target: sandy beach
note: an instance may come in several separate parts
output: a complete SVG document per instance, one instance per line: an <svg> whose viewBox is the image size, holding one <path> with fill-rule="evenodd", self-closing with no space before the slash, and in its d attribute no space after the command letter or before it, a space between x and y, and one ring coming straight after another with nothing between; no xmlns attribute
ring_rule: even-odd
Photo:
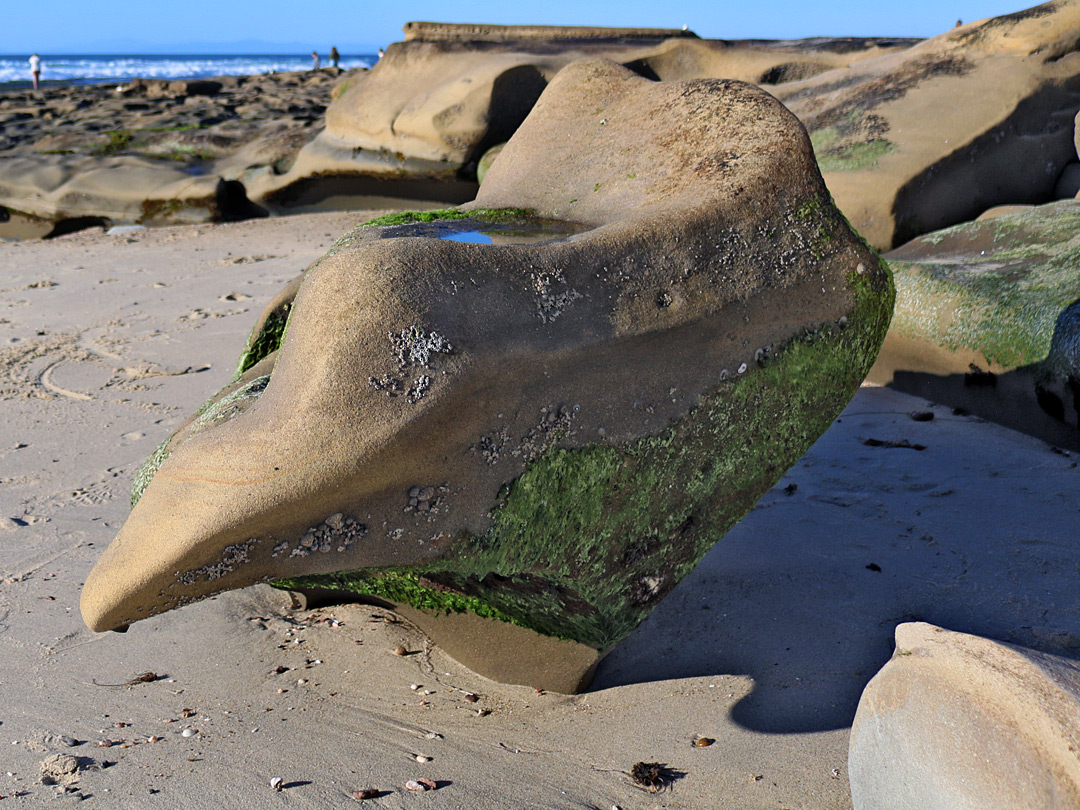
<svg viewBox="0 0 1080 810"><path fill-rule="evenodd" d="M1080 599L1076 594L1077 456L1038 440L885 388L865 387L816 445L627 640L603 660L590 691L571 697L488 681L463 668L390 613L364 604L295 611L287 594L260 585L138 622L125 634L93 634L78 612L80 585L127 515L130 480L145 457L197 406L228 381L247 332L269 297L367 214L354 212L163 228L111 235L91 230L48 241L0 243L0 397L4 414L0 462L0 797L13 807L46 807L80 798L107 808L350 807L356 790L376 791L361 803L384 808L709 808L835 810L851 807L846 763L850 724L863 686L891 656L894 626L913 619L1073 657L1080 651ZM665 788L651 793L632 783L627 773L639 762L665 764ZM74 774L48 765L43 784L42 764L56 753L78 758ZM410 792L408 780L433 779L435 791Z"/></svg>

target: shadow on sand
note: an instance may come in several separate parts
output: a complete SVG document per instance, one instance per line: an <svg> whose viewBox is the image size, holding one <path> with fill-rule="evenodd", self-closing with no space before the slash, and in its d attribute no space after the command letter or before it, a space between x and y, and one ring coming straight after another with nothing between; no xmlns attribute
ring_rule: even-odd
<svg viewBox="0 0 1080 810"><path fill-rule="evenodd" d="M913 619L1067 656L1080 657L1080 538L1076 530L1080 516L1080 471L1075 454L885 388L863 388L837 422L629 638L599 664L592 691L638 682L727 674L752 676L755 689L732 709L733 719L749 729L769 733L813 732L850 726L863 686L892 655L894 626ZM932 409L933 421L914 421L910 413ZM875 447L863 443L869 438L884 441Z"/></svg>

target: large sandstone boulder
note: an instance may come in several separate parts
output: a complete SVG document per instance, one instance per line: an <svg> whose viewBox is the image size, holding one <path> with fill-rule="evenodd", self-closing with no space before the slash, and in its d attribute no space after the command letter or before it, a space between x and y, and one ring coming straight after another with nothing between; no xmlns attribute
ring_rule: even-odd
<svg viewBox="0 0 1080 810"><path fill-rule="evenodd" d="M1080 805L1080 662L948 630L923 623L908 623L897 626L895 655L865 688L851 731L849 772L854 810L1072 810Z"/></svg>
<svg viewBox="0 0 1080 810"><path fill-rule="evenodd" d="M1026 207L928 234L886 254L897 288L896 312L886 340L869 380L967 410L1064 447L1080 449L1080 272L1080 200L1067 200L1034 207Z"/></svg>
<svg viewBox="0 0 1080 810"><path fill-rule="evenodd" d="M83 617L96 631L119 627L219 591L271 579L291 588L348 592L404 606L461 661L492 677L568 692L584 685L598 657L627 635L831 423L862 380L885 334L893 301L888 271L831 204L803 128L777 101L752 86L730 81L652 82L606 60L582 60L560 71L491 169L477 200L458 209L378 219L349 233L269 306L243 355L239 377L161 447L138 478L132 514L84 585Z"/></svg>
<svg viewBox="0 0 1080 810"><path fill-rule="evenodd" d="M888 250L918 235L972 219L991 206L1004 203L1040 203L1050 201L1065 166L1075 160L1072 120L1080 106L1080 3L1049 2L1026 11L964 25L898 53L867 60L775 88L774 92L809 129L826 182L840 208L863 236L879 249Z"/></svg>
<svg viewBox="0 0 1080 810"><path fill-rule="evenodd" d="M326 129L301 152L293 169L282 177L266 175L248 189L252 197L279 206L337 191L343 178L376 178L389 185L404 179L431 181L427 193L450 201L455 188L472 198L477 161L488 148L510 139L554 75L567 64L587 56L613 59L654 80L678 81L709 76L775 83L809 75L899 49L911 41L859 39L775 42L700 40L691 32L677 30L407 23L405 41L391 44L383 57L369 73L349 78L327 109Z"/></svg>

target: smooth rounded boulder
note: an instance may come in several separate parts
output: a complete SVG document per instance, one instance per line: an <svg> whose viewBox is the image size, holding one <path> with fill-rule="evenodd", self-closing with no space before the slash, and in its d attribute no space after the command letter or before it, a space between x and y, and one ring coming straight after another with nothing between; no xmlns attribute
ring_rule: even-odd
<svg viewBox="0 0 1080 810"><path fill-rule="evenodd" d="M891 316L893 293L888 269L832 206L803 127L781 104L753 86L731 81L651 82L607 60L581 60L560 71L492 167L475 202L447 211L393 215L353 229L269 305L244 350L237 378L159 448L138 477L132 514L86 580L82 616L95 631L117 628L219 591L267 581L300 591L346 593L402 607L463 663L493 678L561 691L583 688L598 657L624 638L815 441L853 395L880 346Z"/></svg>
<svg viewBox="0 0 1080 810"><path fill-rule="evenodd" d="M896 628L896 654L865 687L851 731L849 772L854 810L1070 810L1080 805L1080 662L922 623L903 623Z"/></svg>

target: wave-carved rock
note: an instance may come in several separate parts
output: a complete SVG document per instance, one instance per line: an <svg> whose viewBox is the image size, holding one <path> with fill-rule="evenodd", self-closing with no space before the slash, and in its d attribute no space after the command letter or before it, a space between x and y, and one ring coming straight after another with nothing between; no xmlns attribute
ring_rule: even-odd
<svg viewBox="0 0 1080 810"><path fill-rule="evenodd" d="M1073 118L1080 103L1080 5L1072 2L1048 2L1030 9L961 26L898 53L879 56L774 88L774 92L810 130L821 169L837 204L863 236L878 249L888 250L922 234L970 220L992 206L1009 203L1045 203L1055 198L1055 188L1067 165L1076 160L1073 144Z"/></svg>
<svg viewBox="0 0 1080 810"><path fill-rule="evenodd" d="M407 23L405 41L392 44L377 65L367 74L351 76L339 89L327 111L326 128L303 150L287 175L260 177L248 192L271 207L309 204L350 184L341 180L348 177L358 193L373 193L370 180L377 180L390 190L405 180L428 182L426 193L451 202L455 193L473 195L477 163L486 150L511 138L548 84L561 68L580 58L601 57L617 61L652 80L681 81L707 77L779 82L846 65L909 45L912 40L826 39L783 41L740 41L702 40L690 31L549 26L496 26L472 24Z"/></svg>
<svg viewBox="0 0 1080 810"><path fill-rule="evenodd" d="M889 272L832 205L800 123L766 92L734 81L651 82L607 60L582 60L560 71L493 166L476 201L455 209L379 219L351 231L270 305L245 349L238 378L163 445L140 475L133 512L86 582L82 603L84 619L96 631L118 627L219 591L268 580L293 589L346 592L402 606L463 662L492 677L567 692L584 686L598 657L626 636L829 425L855 391L880 346L892 311Z"/></svg>

